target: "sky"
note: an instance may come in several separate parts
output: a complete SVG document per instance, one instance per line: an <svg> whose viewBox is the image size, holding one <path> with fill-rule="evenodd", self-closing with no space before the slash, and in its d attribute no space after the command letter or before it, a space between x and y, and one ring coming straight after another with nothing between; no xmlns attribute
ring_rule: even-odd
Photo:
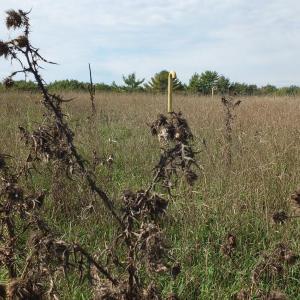
<svg viewBox="0 0 300 300"><path fill-rule="evenodd" d="M6 30L4 19L6 9L16 9L31 10L32 31L31 36L33 44L37 46L45 57L60 64L44 66L43 75L47 81L66 79L89 80L88 63L92 65L94 81L109 83L113 82L122 83L122 76L136 71L136 77L149 79L157 72L164 69L176 71L179 79L186 83L194 72L200 73L206 70L214 70L234 81L252 83L259 85L273 84L278 86L293 85L300 85L300 0L138 0L0 0L0 40L6 40L15 36L15 32ZM17 67L0 59L0 79L5 77Z"/></svg>

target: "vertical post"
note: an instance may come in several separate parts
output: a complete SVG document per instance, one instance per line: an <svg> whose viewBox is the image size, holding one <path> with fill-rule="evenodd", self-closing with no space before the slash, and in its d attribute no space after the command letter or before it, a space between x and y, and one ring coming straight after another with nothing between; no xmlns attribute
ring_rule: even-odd
<svg viewBox="0 0 300 300"><path fill-rule="evenodd" d="M176 72L174 71L170 71L168 77L168 113L174 112L173 111L173 97L172 99L173 93L173 79L176 79Z"/></svg>
<svg viewBox="0 0 300 300"><path fill-rule="evenodd" d="M96 114L95 99L95 87L93 83L92 76L91 66L89 62L89 71L90 79L89 90L91 103L92 109L92 114L94 115Z"/></svg>
<svg viewBox="0 0 300 300"><path fill-rule="evenodd" d="M216 88L217 87L213 86L211 92L211 96L213 100L214 97L214 93L216 89Z"/></svg>

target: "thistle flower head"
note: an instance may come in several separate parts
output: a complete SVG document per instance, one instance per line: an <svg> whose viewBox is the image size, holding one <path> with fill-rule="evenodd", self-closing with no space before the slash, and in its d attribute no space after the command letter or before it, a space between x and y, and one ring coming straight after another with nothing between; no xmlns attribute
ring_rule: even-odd
<svg viewBox="0 0 300 300"><path fill-rule="evenodd" d="M14 82L11 77L8 77L3 80L3 84L5 88L11 88L14 84Z"/></svg>
<svg viewBox="0 0 300 300"><path fill-rule="evenodd" d="M12 28L15 29L19 28L27 24L28 23L28 19L27 15L24 11L20 10L16 11L17 10L9 10L5 13L7 13L6 24L7 28L10 29Z"/></svg>
<svg viewBox="0 0 300 300"><path fill-rule="evenodd" d="M27 47L29 44L28 38L26 36L22 35L15 39L14 40L15 43L18 47L23 48Z"/></svg>
<svg viewBox="0 0 300 300"><path fill-rule="evenodd" d="M0 41L0 57L3 56L4 56L6 59L9 54L9 48L8 44L2 41Z"/></svg>
<svg viewBox="0 0 300 300"><path fill-rule="evenodd" d="M189 185L192 186L198 178L198 175L193 171L189 169L187 171L186 169L185 176L186 180Z"/></svg>
<svg viewBox="0 0 300 300"><path fill-rule="evenodd" d="M273 214L272 218L274 222L274 223L278 224L282 224L286 222L289 218L286 212L284 211L278 211Z"/></svg>
<svg viewBox="0 0 300 300"><path fill-rule="evenodd" d="M295 191L291 196L291 199L294 200L296 205L300 207L300 190Z"/></svg>

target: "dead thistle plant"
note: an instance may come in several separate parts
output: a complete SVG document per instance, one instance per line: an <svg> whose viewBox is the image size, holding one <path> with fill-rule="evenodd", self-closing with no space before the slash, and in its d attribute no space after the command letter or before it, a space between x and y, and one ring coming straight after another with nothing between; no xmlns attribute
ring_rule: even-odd
<svg viewBox="0 0 300 300"><path fill-rule="evenodd" d="M31 299L57 298L59 294L55 289L58 276L75 270L81 279L88 278L93 286L96 299L162 299L161 292L150 275L168 272L174 279L180 273L180 266L169 253L169 246L162 225L162 221L169 202L153 190L160 183L169 190L176 186L178 171L182 171L187 181L191 186L198 177L191 167L196 166L195 153L189 143L192 135L186 120L179 114L173 113L167 118L162 116L152 127L152 134L167 130L166 138L171 145L163 149L159 163L155 168L154 178L147 189L135 192L127 191L122 196L122 207L118 211L113 202L98 184L93 173L78 151L73 141L74 135L66 120L61 106L63 102L70 101L49 92L46 85L39 72L41 62L48 62L31 43L29 36L30 30L29 13L20 11L7 11L7 28L24 30L22 36L0 44L0 55L20 65L20 70L13 73L4 81L9 88L13 83L13 77L19 73L33 76L43 96L42 103L46 109L46 120L33 131L20 127L21 137L30 150L28 161L35 163L46 163L53 166L63 166L66 177L74 179L77 175L84 180L90 191L94 193L104 204L116 221L119 233L112 246L105 251L107 260L105 268L96 259L79 245L59 239L42 217L41 210L45 193L40 191L29 194L18 184L21 174L13 175L7 167L4 155L0 155L0 162L2 186L0 196L3 200L0 211L2 226L7 232L0 255L0 260L9 272L9 282L4 288L7 297L14 299ZM25 250L19 255L17 245L25 231L29 232L26 247L29 256L24 256ZM16 268L16 255L21 258L23 268ZM20 228L15 226L21 222L25 224ZM146 277L144 270L149 273ZM175 182L170 185L171 179Z"/></svg>
<svg viewBox="0 0 300 300"><path fill-rule="evenodd" d="M189 186L192 186L197 179L198 176L193 169L195 167L199 169L199 166L196 161L195 157L196 153L192 148L191 143L193 136L187 122L180 113L171 112L168 116L160 115L158 117L150 126L152 135L157 136L161 146L161 154L160 159L154 170L155 174L153 182L153 187L159 182L170 193L171 189L177 185L177 180L181 177L180 174L182 174Z"/></svg>
<svg viewBox="0 0 300 300"><path fill-rule="evenodd" d="M225 146L225 155L224 159L227 166L230 167L232 163L232 136L233 124L234 120L236 117L235 113L235 109L241 104L241 100L235 101L231 98L228 98L222 97L221 100L223 106L224 114L224 118L225 126L224 130Z"/></svg>

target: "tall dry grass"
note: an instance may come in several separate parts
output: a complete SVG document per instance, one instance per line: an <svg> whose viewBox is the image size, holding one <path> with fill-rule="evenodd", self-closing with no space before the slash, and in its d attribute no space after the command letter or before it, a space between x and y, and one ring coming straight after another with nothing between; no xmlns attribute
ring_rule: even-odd
<svg viewBox="0 0 300 300"><path fill-rule="evenodd" d="M300 123L300 98L243 98L232 128L232 165L230 171L225 164L225 137L224 118L221 100L202 97L174 95L174 111L183 111L195 136L195 146L200 152L198 156L201 163L202 175L191 192L182 186L171 206L171 214L166 221L167 231L175 246L174 252L182 263L182 272L174 282L162 281L165 292L174 290L184 299L230 299L238 290L251 286L251 273L259 261L261 254L275 247L279 243L287 243L296 252L300 252L299 241L299 220L294 219L282 225L274 224L271 215L278 210L290 211L290 196L300 183ZM137 188L148 182L151 176L151 168L158 159L157 140L149 138L148 124L156 118L157 114L166 111L166 95L118 94L109 93L97 94L95 99L97 114L92 127L89 118L90 112L89 94L70 93L66 97L76 97L75 101L65 105L65 109L70 125L76 133L75 142L85 157L92 159L94 149L102 157L114 156L113 168L96 167L97 179L105 185L111 195L118 196L128 187ZM40 99L38 94L12 93L0 94L1 115L0 120L0 152L12 154L16 157L25 157L27 153L20 145L18 129L18 125L30 128L34 123L42 120L42 111L37 103ZM87 224L84 217L74 215L73 221L67 223L62 216L53 213L54 207L48 202L48 215L65 233L66 237L71 237L75 231L81 242L92 250L98 249L112 233L113 229L108 226L110 219L108 215L99 216L101 209L91 222ZM262 291L280 290L284 292L292 299L300 299L298 295L299 277L299 263L287 270L283 277L263 281L259 287ZM236 237L236 246L232 258L222 255L220 248L229 233ZM87 299L88 295L76 286L75 280L65 295L66 299ZM41 182L50 188L52 177L41 177L37 176L32 179L35 185ZM82 196L82 191L69 188L69 199L71 203L78 195Z"/></svg>

